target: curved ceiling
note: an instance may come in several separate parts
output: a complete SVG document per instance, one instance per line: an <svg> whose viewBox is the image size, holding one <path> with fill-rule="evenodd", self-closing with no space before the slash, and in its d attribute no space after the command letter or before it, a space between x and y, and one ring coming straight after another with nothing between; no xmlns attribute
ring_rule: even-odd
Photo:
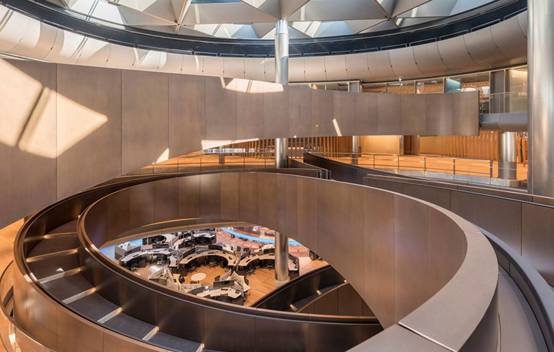
<svg viewBox="0 0 554 352"><path fill-rule="evenodd" d="M525 63L527 52L527 12L525 11L467 32L457 32L456 35L413 45L344 54L293 57L290 61L289 78L290 82L356 80L372 82L430 77L479 71ZM193 55L149 47L126 44L111 40L107 41L53 25L0 5L0 53L58 63L201 75L274 81L274 57L216 57L197 53ZM19 1L16 3L31 3L28 1ZM0 4L8 2L0 0ZM218 38L213 40L228 40Z"/></svg>
<svg viewBox="0 0 554 352"><path fill-rule="evenodd" d="M47 0L78 16L85 16L88 21L105 21L114 24L168 33L208 37L244 39L272 39L274 35L274 24L278 18L288 18L290 25L290 34L292 38L312 38L349 35L399 29L449 17L492 3L505 4L506 0Z"/></svg>

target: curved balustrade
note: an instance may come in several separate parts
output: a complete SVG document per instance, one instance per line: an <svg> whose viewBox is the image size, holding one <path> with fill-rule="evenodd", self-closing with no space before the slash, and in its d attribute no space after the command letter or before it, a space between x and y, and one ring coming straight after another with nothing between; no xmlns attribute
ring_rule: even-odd
<svg viewBox="0 0 554 352"><path fill-rule="evenodd" d="M476 348L481 351L496 351L495 294L498 271L493 251L478 229L455 215L430 204L385 191L337 182L276 174L246 173L226 173L182 177L156 181L127 188L109 195L94 203L79 219L80 240L86 243L91 279L102 285L99 289L113 291L114 299L126 304L127 308L155 321L163 317L163 328L170 330L172 315L168 314L180 307L175 293L156 287L165 299L148 312L144 312L142 294L134 290L148 291L143 286L154 288L154 284L128 279L116 266L106 269L107 262L96 249L131 229L158 222L181 217L222 218L261 224L289 234L324 257L352 284L387 329L382 336L393 334L393 339L371 338L363 344L378 351L385 344L404 343L415 340L420 344L414 350L436 350L439 345L455 350ZM204 306L204 314L189 312L188 316L197 318L196 322L204 327L203 335L218 338L204 341L209 348L241 349L248 348L267 349L265 332L281 343L300 343L296 348L310 350L320 349L325 346L323 334L309 340L289 324L287 338L279 335L281 324L264 325L265 318L244 315L248 308L230 308L225 311ZM259 337L253 341L250 330L237 328L241 326L257 326L253 333ZM326 337L335 339L342 335L328 331ZM200 337L201 331L188 332L191 337ZM134 292L132 300L125 292ZM233 322L231 332L226 321ZM108 269L112 277L103 276ZM121 274L114 279L114 272Z"/></svg>
<svg viewBox="0 0 554 352"><path fill-rule="evenodd" d="M33 270L33 261L28 258L38 243L46 238L51 239L47 234L52 230L76 218L86 206L103 195L129 185L171 177L176 175L133 177L92 189L54 204L35 215L22 228L15 245L17 266L14 293L16 322L18 327L29 330L34 338L49 348L56 350L100 350L109 351L119 348L129 348L142 351L160 351L164 349L141 341L137 341L99 323L70 306L65 302L55 300L48 288L44 286L44 272L36 279ZM375 319L369 318L323 316L318 319L312 315L293 315L299 328L310 332L309 339L324 336L333 336L337 339L328 342L328 346L350 346L382 329ZM288 322L282 320L280 329L278 319L270 319L272 325L284 333L289 334ZM232 341L222 341L219 336L212 335L204 340L217 340L224 344L226 350L234 350ZM192 320L185 329L200 331L204 330L204 325ZM318 170L289 169L282 172L317 174ZM232 321L227 321L225 326L232 332L238 328ZM216 316L222 311L214 310L214 325L222 323ZM164 296L157 294L150 302L160 302ZM113 283L115 274L111 274L103 284ZM308 342L301 339L293 339L291 343L302 344ZM132 305L137 297L133 295L125 305ZM320 330L308 329L310 325L320 325ZM86 260L86 252L79 251L81 256ZM178 322L183 329L181 315ZM63 253L51 253L61 257ZM56 280L49 276L46 281ZM262 170L269 173L277 170ZM334 331L334 335L328 335L329 331ZM85 274L86 270L82 272L78 274ZM270 349L272 344L267 344ZM194 309L194 305L188 308ZM298 347L291 349L302 349Z"/></svg>
<svg viewBox="0 0 554 352"><path fill-rule="evenodd" d="M327 167L334 176L344 181L355 182L416 197L453 211L481 227L481 232L485 234L493 246L497 255L499 264L517 285L535 316L548 350L554 350L554 293L551 286L554 279L551 248L544 244L549 241L551 223L543 219L551 218L554 211L551 198L540 197L517 191L457 184L395 175L381 171L370 170L324 158L310 153L305 155L305 159L322 167Z"/></svg>

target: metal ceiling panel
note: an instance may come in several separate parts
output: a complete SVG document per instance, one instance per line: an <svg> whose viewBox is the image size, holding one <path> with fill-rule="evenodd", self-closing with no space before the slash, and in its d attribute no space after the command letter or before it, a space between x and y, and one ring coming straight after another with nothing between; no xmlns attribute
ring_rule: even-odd
<svg viewBox="0 0 554 352"><path fill-rule="evenodd" d="M420 71L423 76L434 76L443 74L448 70L441 58L437 42L425 44L424 45L412 46L413 50L415 61Z"/></svg>
<svg viewBox="0 0 554 352"><path fill-rule="evenodd" d="M466 47L466 44L463 36L456 37L443 40L438 42L439 53L442 59L442 60L449 70L465 70L473 66L476 66L476 62L473 60Z"/></svg>
<svg viewBox="0 0 554 352"><path fill-rule="evenodd" d="M395 76L401 77L412 76L420 76L421 74L416 62L413 50L413 47L408 47L406 48L393 49L389 51L390 56L390 60Z"/></svg>

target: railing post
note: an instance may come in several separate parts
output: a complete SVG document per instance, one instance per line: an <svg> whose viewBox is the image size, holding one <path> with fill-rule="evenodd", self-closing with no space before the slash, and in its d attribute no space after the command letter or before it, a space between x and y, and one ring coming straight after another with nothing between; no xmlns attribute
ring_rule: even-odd
<svg viewBox="0 0 554 352"><path fill-rule="evenodd" d="M456 160L454 157L453 162L453 175L456 175Z"/></svg>
<svg viewBox="0 0 554 352"><path fill-rule="evenodd" d="M424 175L426 172L426 157L425 155L423 159L424 163L424 168L423 166Z"/></svg>
<svg viewBox="0 0 554 352"><path fill-rule="evenodd" d="M494 161L492 160L490 160L489 165L489 176L492 181L494 170Z"/></svg>

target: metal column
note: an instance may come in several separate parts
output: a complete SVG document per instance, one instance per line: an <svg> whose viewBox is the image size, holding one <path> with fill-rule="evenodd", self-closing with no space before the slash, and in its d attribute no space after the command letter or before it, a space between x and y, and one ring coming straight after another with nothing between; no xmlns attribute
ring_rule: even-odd
<svg viewBox="0 0 554 352"><path fill-rule="evenodd" d="M502 132L500 134L498 172L498 177L502 179L506 179L513 180L517 179L517 136L516 132Z"/></svg>
<svg viewBox="0 0 554 352"><path fill-rule="evenodd" d="M275 48L275 82L284 85L288 85L288 70L289 48L289 42L288 23L286 19L279 19L276 24L275 40L274 44ZM275 138L275 163L277 168L283 168L287 167L288 151L288 142L287 138Z"/></svg>
<svg viewBox="0 0 554 352"><path fill-rule="evenodd" d="M280 233L276 232L275 235L275 280L279 283L284 283L289 281L288 262L288 237Z"/></svg>
<svg viewBox="0 0 554 352"><path fill-rule="evenodd" d="M528 37L529 94L529 136L530 140L529 157L529 192L537 195L554 197L554 64L554 33L553 29L554 17L554 2L542 0L528 0L528 7L529 24Z"/></svg>
<svg viewBox="0 0 554 352"><path fill-rule="evenodd" d="M284 85L288 85L289 34L287 20L281 19L276 22L275 43L275 82ZM275 236L275 278L278 283L284 283L289 280L288 269L288 237L276 231ZM288 143L287 138L275 138L275 156L276 168L282 168L287 167L288 149Z"/></svg>
<svg viewBox="0 0 554 352"><path fill-rule="evenodd" d="M352 164L357 164L358 162L358 153L360 153L360 136L352 136ZM361 91L361 85L359 81L355 81L353 82L349 82L348 85L348 91L352 93L360 93Z"/></svg>

